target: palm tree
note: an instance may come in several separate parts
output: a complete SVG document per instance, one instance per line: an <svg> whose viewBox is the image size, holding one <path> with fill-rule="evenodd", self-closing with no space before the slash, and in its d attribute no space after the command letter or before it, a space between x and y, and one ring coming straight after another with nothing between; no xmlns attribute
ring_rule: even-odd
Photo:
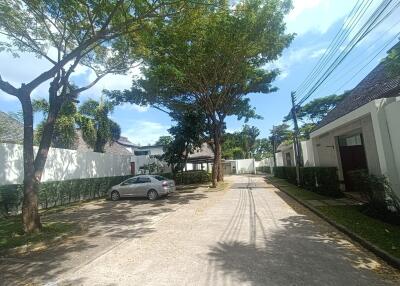
<svg viewBox="0 0 400 286"><path fill-rule="evenodd" d="M118 140L120 137L121 131L120 126L109 118L109 114L113 112L115 105L109 101L104 101L102 97L100 102L90 99L83 103L79 108L79 118L78 123L82 131L83 140L96 152L104 153L106 144Z"/></svg>

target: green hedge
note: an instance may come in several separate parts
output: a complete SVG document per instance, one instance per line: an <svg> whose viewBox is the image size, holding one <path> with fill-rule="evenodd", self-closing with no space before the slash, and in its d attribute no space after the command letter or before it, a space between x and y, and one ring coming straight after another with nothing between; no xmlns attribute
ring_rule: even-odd
<svg viewBox="0 0 400 286"><path fill-rule="evenodd" d="M325 195L335 197L339 197L343 195L339 188L339 182L337 174L337 167L300 167L300 176L301 186L308 190L316 192ZM291 183L296 184L297 183L296 176L296 167L274 167L274 176L278 178L285 179Z"/></svg>
<svg viewBox="0 0 400 286"><path fill-rule="evenodd" d="M262 173L271 174L271 167L267 166L258 166L260 167L256 167L256 172L258 173Z"/></svg>
<svg viewBox="0 0 400 286"><path fill-rule="evenodd" d="M175 182L177 185L186 184L206 183L211 182L211 174L207 173L206 171L198 170L194 170L192 171L180 172L176 175ZM171 173L162 173L160 175L170 179L173 179L173 174Z"/></svg>
<svg viewBox="0 0 400 286"><path fill-rule="evenodd" d="M93 199L103 197L111 186L115 185L130 177L130 175L126 176L121 176L97 178L79 179L61 181L47 182L40 183L39 196L39 206L41 209L45 209L57 206L64 205L79 201ZM6 215L15 214L19 212L21 208L23 197L22 184L15 184L13 185L6 185L0 186L0 215Z"/></svg>

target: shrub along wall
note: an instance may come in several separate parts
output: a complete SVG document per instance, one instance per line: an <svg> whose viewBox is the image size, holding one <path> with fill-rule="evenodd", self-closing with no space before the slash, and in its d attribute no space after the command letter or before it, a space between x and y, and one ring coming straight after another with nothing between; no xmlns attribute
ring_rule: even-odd
<svg viewBox="0 0 400 286"><path fill-rule="evenodd" d="M39 199L40 208L45 209L57 206L66 205L74 202L93 199L105 196L108 189L112 186L117 184L130 177L130 175L125 176L105 177L98 178L78 179L61 181L45 182L40 184ZM21 184L16 184L12 185L6 185L0 186L0 215L9 215L16 214L20 211L23 197L22 186Z"/></svg>
<svg viewBox="0 0 400 286"><path fill-rule="evenodd" d="M271 167L267 166L258 166L260 167L256 167L256 172L259 173L259 172L262 173L271 174Z"/></svg>
<svg viewBox="0 0 400 286"><path fill-rule="evenodd" d="M308 190L316 192L325 195L335 197L339 197L343 195L339 188L339 182L337 174L337 167L300 167L300 176L301 186ZM290 183L297 184L296 175L296 167L274 167L274 176L279 178L288 180Z"/></svg>
<svg viewBox="0 0 400 286"><path fill-rule="evenodd" d="M191 170L193 171L180 172L176 174L175 182L177 185L186 184L206 183L211 182L211 174L207 173L206 171L198 170ZM173 174L171 173L162 173L160 175L170 179L173 179Z"/></svg>

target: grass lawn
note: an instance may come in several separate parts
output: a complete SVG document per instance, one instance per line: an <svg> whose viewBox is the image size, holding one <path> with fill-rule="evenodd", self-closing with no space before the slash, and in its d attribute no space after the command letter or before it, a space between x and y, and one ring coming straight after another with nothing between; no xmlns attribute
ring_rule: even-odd
<svg viewBox="0 0 400 286"><path fill-rule="evenodd" d="M400 226L389 224L369 216L362 212L362 206L321 206L315 208L332 220L348 229L373 244L392 255L400 259ZM301 200L307 202L307 200L331 200L335 198L325 196L303 189L291 184L284 180L272 177L269 177L268 180L288 193Z"/></svg>
<svg viewBox="0 0 400 286"><path fill-rule="evenodd" d="M3 251L14 248L27 245L30 246L35 246L36 244L43 243L47 244L58 237L67 235L72 233L76 230L76 226L70 223L50 222L44 223L42 232L28 235L23 233L21 219L20 215L15 217L5 218L0 218L0 252Z"/></svg>
<svg viewBox="0 0 400 286"><path fill-rule="evenodd" d="M270 177L267 179L275 185L279 186L280 188L284 188L284 190L300 199L309 200L323 200L332 199L332 197L324 196L311 191L300 188L294 185L289 183L285 180L272 177Z"/></svg>
<svg viewBox="0 0 400 286"><path fill-rule="evenodd" d="M361 210L362 206L324 206L316 208L322 212L322 213L336 222L344 226L355 233L389 253L398 258L400 258L400 226L392 225L373 218L362 213Z"/></svg>

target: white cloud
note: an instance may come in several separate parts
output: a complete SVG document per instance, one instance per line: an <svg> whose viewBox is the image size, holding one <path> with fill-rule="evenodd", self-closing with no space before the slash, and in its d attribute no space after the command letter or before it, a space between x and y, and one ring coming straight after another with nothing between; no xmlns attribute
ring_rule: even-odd
<svg viewBox="0 0 400 286"><path fill-rule="evenodd" d="M326 51L327 49L325 48L321 48L323 49L319 49L314 51L310 54L310 58L318 58L322 56Z"/></svg>
<svg viewBox="0 0 400 286"><path fill-rule="evenodd" d="M289 13L288 18L289 20L293 21L306 10L311 9L319 5L321 1L322 0L294 0L293 3L293 10Z"/></svg>
<svg viewBox="0 0 400 286"><path fill-rule="evenodd" d="M160 136L169 135L167 130L171 127L157 122L142 120L136 120L129 123L132 128L126 130L122 132L122 136L128 137L130 141L141 145L154 144L158 140Z"/></svg>
<svg viewBox="0 0 400 286"><path fill-rule="evenodd" d="M142 106L135 104L125 103L117 107L118 110L118 108L124 110L130 110L140 112L147 112L150 108L150 106Z"/></svg>
<svg viewBox="0 0 400 286"><path fill-rule="evenodd" d="M290 49L285 52L282 57L267 66L267 68L278 68L281 72L277 79L282 80L289 76L291 67L296 64L300 63L305 60L312 58L316 58L322 55L325 50L324 48L320 48L320 44L312 46L297 49Z"/></svg>
<svg viewBox="0 0 400 286"><path fill-rule="evenodd" d="M294 8L288 15L286 18L287 26L289 31L299 34L304 34L311 31L320 33L324 33L336 22L347 15L351 10L355 3L355 1L341 0L294 0L293 4Z"/></svg>

